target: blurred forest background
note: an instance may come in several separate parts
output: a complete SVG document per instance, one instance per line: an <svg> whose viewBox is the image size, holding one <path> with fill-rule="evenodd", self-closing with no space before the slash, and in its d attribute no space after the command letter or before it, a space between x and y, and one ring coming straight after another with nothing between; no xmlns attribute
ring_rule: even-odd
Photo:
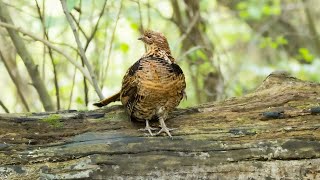
<svg viewBox="0 0 320 180"><path fill-rule="evenodd" d="M300 79L319 82L320 57L320 0L314 0L126 0L34 0L22 1L0 0L0 112L26 112L74 109L82 110L93 109L92 103L103 97L107 97L120 90L122 78L127 70L145 51L144 44L137 40L143 29L152 29L163 33L167 38L174 56L186 75L188 99L183 101L180 106L186 107L235 96L240 96L254 90L268 74L275 70L287 70Z"/></svg>

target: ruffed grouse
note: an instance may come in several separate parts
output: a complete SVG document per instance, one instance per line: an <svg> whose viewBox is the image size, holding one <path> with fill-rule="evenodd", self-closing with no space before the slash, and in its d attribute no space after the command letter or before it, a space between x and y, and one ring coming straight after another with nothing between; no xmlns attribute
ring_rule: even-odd
<svg viewBox="0 0 320 180"><path fill-rule="evenodd" d="M180 67L175 62L175 60L172 56L166 37L162 34L158 32L147 30L143 34L139 39L145 43L147 47L147 52L134 64L129 68L124 77L122 83L122 88L120 92L106 99L94 104L99 107L104 106L112 102L120 100L125 107L132 120L142 121L146 121L146 126L143 130L147 131L152 135L152 130L157 129L150 127L149 122L151 120L159 120L161 129L157 134L164 132L171 137L170 130L166 125L164 121L168 118L168 113L178 106L180 102L185 95L185 90L186 86L184 74Z"/></svg>

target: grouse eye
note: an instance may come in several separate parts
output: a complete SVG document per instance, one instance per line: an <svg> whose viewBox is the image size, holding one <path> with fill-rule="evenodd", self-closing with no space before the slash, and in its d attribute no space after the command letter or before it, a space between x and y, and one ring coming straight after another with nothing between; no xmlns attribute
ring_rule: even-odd
<svg viewBox="0 0 320 180"><path fill-rule="evenodd" d="M150 35L146 35L146 36L149 40L151 37Z"/></svg>

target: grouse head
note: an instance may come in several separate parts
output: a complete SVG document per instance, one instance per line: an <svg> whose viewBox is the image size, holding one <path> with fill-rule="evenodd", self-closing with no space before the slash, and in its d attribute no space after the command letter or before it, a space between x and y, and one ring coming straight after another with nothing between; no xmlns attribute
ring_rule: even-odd
<svg viewBox="0 0 320 180"><path fill-rule="evenodd" d="M140 40L146 44L148 49L153 48L158 48L164 50L168 50L170 51L168 43L166 37L161 33L150 30L145 30L143 34L138 40Z"/></svg>

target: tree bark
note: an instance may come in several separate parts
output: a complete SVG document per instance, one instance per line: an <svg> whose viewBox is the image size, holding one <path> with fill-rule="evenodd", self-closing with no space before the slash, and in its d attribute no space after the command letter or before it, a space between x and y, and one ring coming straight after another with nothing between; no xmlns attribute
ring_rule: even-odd
<svg viewBox="0 0 320 180"><path fill-rule="evenodd" d="M53 111L54 107L52 101L44 84L44 83L41 78L39 72L38 67L34 62L31 56L27 50L25 45L23 41L17 32L9 28L6 28L13 43L19 55L23 61L25 65L32 80L32 83L39 95L44 108L47 111ZM13 24L12 20L7 9L5 4L0 0L0 20L6 23Z"/></svg>
<svg viewBox="0 0 320 180"><path fill-rule="evenodd" d="M70 111L50 113L16 114L0 114L0 179L103 179L320 179L320 106L320 84L299 80L283 72L275 72L267 77L261 85L253 92L245 96L185 109L179 109L173 112L166 123L170 128L178 128L172 132L173 140L166 136L150 137L137 130L144 127L144 123L130 122L122 106L113 106L92 111ZM151 125L155 127L159 124L155 122Z"/></svg>
<svg viewBox="0 0 320 180"><path fill-rule="evenodd" d="M1 59L9 75L17 90L17 94L18 94L22 103L23 104L26 111L29 112L30 110L26 99L24 93L26 93L27 89L25 87L23 88L21 87L22 83L22 79L18 71L14 60L13 59L14 56L15 58L15 54L15 53L10 52L11 47L9 48L8 42L4 40L5 39L0 37L0 46L0 61ZM2 42L6 43L6 46L4 46ZM14 54L14 55L10 56L9 53ZM4 54L7 53L7 55ZM2 48L5 47L7 48Z"/></svg>

